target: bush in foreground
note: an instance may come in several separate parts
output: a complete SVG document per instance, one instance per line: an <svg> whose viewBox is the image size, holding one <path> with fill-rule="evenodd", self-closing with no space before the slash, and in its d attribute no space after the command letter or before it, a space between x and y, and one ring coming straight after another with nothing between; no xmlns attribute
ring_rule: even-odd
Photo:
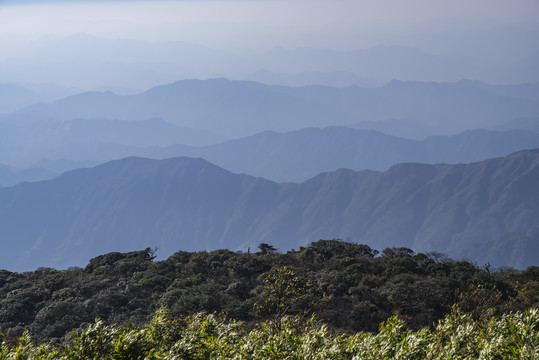
<svg viewBox="0 0 539 360"><path fill-rule="evenodd" d="M425 328L415 331L408 329L405 322L394 316L381 325L377 333L360 332L350 336L331 336L324 325L318 323L313 319L303 320L297 317L283 316L279 329L264 321L250 331L245 331L241 322L230 321L218 315L196 314L187 318L173 319L165 309L160 309L151 322L142 327L123 327L105 326L101 321L97 321L82 332L74 334L71 342L64 346L32 343L26 336L21 337L18 343L10 346L3 341L0 354L0 359L205 359L518 359L537 359L539 355L539 311L535 309L479 320L456 310L438 323L433 329Z"/></svg>

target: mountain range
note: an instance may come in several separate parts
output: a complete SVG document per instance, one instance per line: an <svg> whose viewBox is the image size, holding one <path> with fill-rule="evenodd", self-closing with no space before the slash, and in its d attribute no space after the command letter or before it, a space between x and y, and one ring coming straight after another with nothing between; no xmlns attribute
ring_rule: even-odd
<svg viewBox="0 0 539 360"><path fill-rule="evenodd" d="M44 102L50 102L68 96L81 92L74 89L67 89L51 85L49 86L30 87L17 84L0 84L0 114L12 112L24 107L34 104Z"/></svg>
<svg viewBox="0 0 539 360"><path fill-rule="evenodd" d="M532 132L539 133L539 117L534 118L517 118L496 127L493 129L500 130L519 129Z"/></svg>
<svg viewBox="0 0 539 360"><path fill-rule="evenodd" d="M41 127L33 126L38 137L26 139L32 145L24 151L13 152L5 151L0 157L5 161L17 161L32 164L23 171L18 171L18 178L8 173L0 173L0 186L15 185L14 181L32 181L55 177L59 172L134 155L160 159L181 156L200 157L233 172L252 175L279 182L302 182L320 173L343 168L358 170L385 170L395 164L404 162L439 163L466 163L510 154L514 151L539 147L539 132L516 130L500 131L478 130L468 131L452 136L433 136L420 141L401 138L374 131L358 130L343 127L307 128L286 133L264 132L243 138L201 147L178 145L141 147L147 145L171 142L188 134L197 135L196 131L185 131L158 119L143 121L119 121L78 119L67 121L48 121L47 125L55 124L54 128L47 131L40 131ZM45 158L58 160L41 160Z"/></svg>
<svg viewBox="0 0 539 360"><path fill-rule="evenodd" d="M104 39L82 33L64 37L49 37L27 45L22 51L6 52L0 59L0 78L13 82L55 83L65 86L93 89L102 86L136 88L147 88L179 79L194 78L227 77L233 79L248 79L263 69L271 73L255 79L282 84L282 74L290 74L287 81L293 80L297 85L312 85L313 76L304 77L306 73L328 74L338 72L346 72L352 75L345 82L353 81L355 85L366 85L360 79L366 77L379 84L388 82L392 79L451 82L465 78L476 79L491 83L519 83L528 81L539 82L539 75L535 65L538 61L537 48L534 41L537 36L537 32L519 32L508 37L507 29L491 29L482 35L482 50L490 48L490 52L480 57L466 55L461 50L447 55L446 50L424 51L422 46L401 38L402 44L386 45L373 44L365 48L341 51L324 48L310 47L285 48L277 47L262 51L252 50L214 49L194 44L176 41L155 43L125 39ZM462 34L454 35L442 43L462 44L466 42ZM489 45L485 39L493 38L494 34L500 34L495 46ZM334 79L327 84L336 84Z"/></svg>
<svg viewBox="0 0 539 360"><path fill-rule="evenodd" d="M341 127L328 127L326 128L307 128L287 133L265 132L244 138L202 147L169 146L163 149L155 149L139 154L155 158L164 158L178 156L201 157L217 165L233 172L249 174L280 182L292 181L297 182L304 181L320 173L345 168L356 170L385 170L396 164L406 162L429 163L467 163L507 155L518 150L539 148L539 133L517 130L502 131L473 130L450 136L434 136L418 141L396 137L373 131L357 130Z"/></svg>
<svg viewBox="0 0 539 360"><path fill-rule="evenodd" d="M437 251L499 266L524 267L535 264L538 247L539 197L539 150L530 150L475 163L454 165L398 164L385 171L356 171L344 169L318 175L302 183L277 183L260 178L232 173L201 159L183 157L161 160L130 158L114 161L92 168L71 171L51 180L0 188L0 227L4 248L0 258L1 267L13 270L26 270L40 266L64 267L85 264L88 258L105 252L130 250L156 246L163 257L179 250L205 250L223 248L247 250L265 241L285 251L322 238L345 238L380 249L393 246L406 246L418 251Z"/></svg>
<svg viewBox="0 0 539 360"><path fill-rule="evenodd" d="M6 165L0 164L0 186L11 186L17 184L21 182L29 182L43 180L52 178L58 175L58 173L48 169L40 168L20 169L16 169Z"/></svg>
<svg viewBox="0 0 539 360"><path fill-rule="evenodd" d="M297 87L313 85L318 85L334 87L347 87L351 86L370 87L376 87L383 86L383 83L374 80L359 76L352 72L346 71L341 71L323 72L317 71L292 73L274 72L266 70L260 70L248 76L245 80L257 82L270 85L293 86Z"/></svg>
<svg viewBox="0 0 539 360"><path fill-rule="evenodd" d="M14 125L26 122L49 119L68 120L80 118L93 119L142 120L158 118L182 128L198 129L211 132L228 139L241 137L268 130L277 131L290 131L312 126L318 127L355 124L361 121L376 121L394 119L414 119L430 127L433 132L429 135L450 134L472 129L497 126L519 117L539 117L539 100L526 91L522 97L515 96L517 91L506 90L508 94L500 95L494 91L466 83L432 83L393 81L380 88L361 88L356 86L341 88L318 86L294 87L264 85L254 82L213 79L209 80L185 80L154 88L136 95L120 96L110 92L86 92L49 103L30 106L4 117L0 121Z"/></svg>

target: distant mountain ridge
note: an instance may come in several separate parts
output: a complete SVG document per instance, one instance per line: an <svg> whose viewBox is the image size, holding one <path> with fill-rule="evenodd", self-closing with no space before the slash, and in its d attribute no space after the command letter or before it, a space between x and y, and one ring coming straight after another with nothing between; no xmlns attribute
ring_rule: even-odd
<svg viewBox="0 0 539 360"><path fill-rule="evenodd" d="M433 250L488 262L493 266L509 266L524 267L537 264L538 241L535 229L539 227L539 148L472 164L446 165L399 164L383 172L342 170L321 174L301 184L287 183L279 184L260 178L234 174L200 159L182 158L159 160L132 158L109 162L95 168L70 171L53 180L0 188L0 234L4 247L0 260L0 267L17 270L46 266L63 267L84 264L88 257L110 251L122 251L157 246L164 256L178 250L198 250L224 248L245 249L266 242L285 250L323 238L347 238L379 248L394 246L407 246L419 251ZM493 244L486 253L484 245ZM519 246L511 246L517 240Z"/></svg>
<svg viewBox="0 0 539 360"><path fill-rule="evenodd" d="M336 87L358 86L363 87L378 87L384 84L373 80L359 76L352 72L344 71L320 72L309 72L289 73L273 72L265 70L260 70L248 76L246 80L259 82L264 84L288 86L303 86L318 85Z"/></svg>
<svg viewBox="0 0 539 360"><path fill-rule="evenodd" d="M343 71L371 78L380 84L395 79L426 81L457 81L461 79L478 79L492 83L517 83L525 81L539 81L536 69L537 58L530 43L526 48L532 53L515 60L520 63L498 63L496 55L479 59L461 55L438 55L426 52L416 46L396 45L377 46L361 49L340 51L323 48L302 47L287 49L278 47L264 51L234 51L218 50L183 42L170 42L154 43L124 39L111 40L99 38L86 34L77 34L65 37L49 37L26 47L25 51L0 61L0 77L7 81L49 83L91 89L101 86L136 88L146 88L178 79L220 77L243 79L262 69L277 73L301 74L306 72L327 73ZM517 44L523 48L521 41L510 41L503 39L508 49ZM524 36L530 40L537 36L532 33ZM459 35L458 42L462 44L463 40Z"/></svg>
<svg viewBox="0 0 539 360"><path fill-rule="evenodd" d="M64 97L78 93L77 89L69 89L51 85L27 85L9 84L0 84L0 114L12 112L33 104L58 100Z"/></svg>
<svg viewBox="0 0 539 360"><path fill-rule="evenodd" d="M43 180L52 178L58 175L58 173L51 170L42 168L20 169L15 169L11 167L6 165L0 164L0 187L5 186L12 186L24 181L29 182Z"/></svg>
<svg viewBox="0 0 539 360"><path fill-rule="evenodd" d="M128 156L140 156L159 159L181 156L200 157L235 173L243 173L279 182L302 182L322 172L334 171L339 168L381 170L402 162L441 163L466 163L506 155L519 150L539 147L539 133L518 130L498 131L478 130L468 131L452 136L436 136L417 141L396 137L374 131L352 129L343 127L307 128L286 133L264 132L247 137L202 147L180 145L144 147L139 146L196 135L196 131L184 131L160 120L141 121L80 120L50 122L55 127L47 132L41 130L36 140L27 140L33 144L26 152L3 152L4 162L11 159L7 155L20 156L33 168L37 167L49 169L55 173L75 168L81 161L90 163L103 162ZM60 168L49 167L50 162L39 160L43 158L59 159L67 165ZM0 185L14 185L11 178L4 180L0 173ZM32 181L37 179L30 177L20 181ZM41 129L36 125L31 129Z"/></svg>
<svg viewBox="0 0 539 360"><path fill-rule="evenodd" d="M322 172L332 171L342 168L357 170L386 170L391 166L403 162L434 163L463 163L483 160L495 157L507 155L518 150L539 148L539 133L514 130L501 132L482 130L467 131L453 136L437 136L429 137L422 141L415 141L392 136L375 131L357 130L341 127L328 127L326 128L308 128L286 133L265 132L244 138L199 148L172 146L143 153L146 156L161 158L180 156L201 157L217 165L233 172L250 174L281 182L292 181L301 182Z"/></svg>
<svg viewBox="0 0 539 360"><path fill-rule="evenodd" d="M146 148L154 146L165 146L178 143L189 144L195 143L209 144L219 141L220 137L203 130L187 128L180 128L157 118L137 121L77 118L70 120L40 119L32 119L26 118L20 121L0 123L0 140L5 140L0 143L0 162L12 164L13 166L26 168L45 158L56 160L91 161L106 161L117 158L140 154Z"/></svg>
<svg viewBox="0 0 539 360"><path fill-rule="evenodd" d="M514 119L506 123L493 128L496 130L502 130L517 129L529 131L539 133L539 117L534 118L520 118Z"/></svg>
<svg viewBox="0 0 539 360"><path fill-rule="evenodd" d="M4 118L4 122L16 123L30 119L52 118L62 120L70 120L76 118L90 118L128 120L141 120L158 117L179 127L196 128L211 131L228 138L236 138L267 130L280 131L289 131L311 126L321 127L335 125L355 124L363 120L374 121L401 118L411 118L433 127L435 134L453 133L475 128L496 126L518 117L539 117L539 100L506 96L484 91L476 86L456 83L428 83L393 81L380 88L365 88L355 87L337 88L318 86L297 87L271 86L253 82L213 79L179 81L169 85L159 86L137 95L119 96L109 92L103 93L89 92L69 97L53 103L31 106Z"/></svg>

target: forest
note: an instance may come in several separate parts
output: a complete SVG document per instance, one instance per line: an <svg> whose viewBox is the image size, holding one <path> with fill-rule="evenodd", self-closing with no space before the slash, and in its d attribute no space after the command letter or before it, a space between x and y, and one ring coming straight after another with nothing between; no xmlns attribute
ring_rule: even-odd
<svg viewBox="0 0 539 360"><path fill-rule="evenodd" d="M291 358L307 358L300 351L312 351L312 358L321 358L322 350L336 353L333 358L352 358L362 346L383 346L373 358L388 358L396 355L382 355L383 351L397 351L395 346L402 347L404 338L413 346L427 345L437 338L441 350L461 326L467 334L461 336L475 339L469 346L481 348L476 332L487 338L506 326L509 333L521 322L530 328L530 345L513 343L520 352L529 345L536 353L539 348L539 266L520 271L510 268L493 269L487 264L480 266L464 260L453 260L440 253L417 253L407 248L386 248L380 252L365 245L335 239L317 241L300 249L281 252L270 244L261 243L256 251L238 252L223 250L207 252L177 252L165 260L155 261L157 248L125 253L109 253L91 259L86 267L63 270L40 268L32 272L18 273L1 270L0 275L0 324L3 335L3 357L8 358L19 351L49 356L72 358L97 358L83 353L98 343L110 358L140 358L133 355L111 355L121 347L136 347L147 359L152 349L156 358L219 358L210 347L218 347L222 358L257 358L256 352L270 336L276 349L263 351L284 351L281 346L291 346ZM187 355L177 348L186 345L194 353L209 346L212 356ZM392 350L379 344L389 339L394 342ZM421 354L418 358L425 358L427 349L422 346Z"/></svg>

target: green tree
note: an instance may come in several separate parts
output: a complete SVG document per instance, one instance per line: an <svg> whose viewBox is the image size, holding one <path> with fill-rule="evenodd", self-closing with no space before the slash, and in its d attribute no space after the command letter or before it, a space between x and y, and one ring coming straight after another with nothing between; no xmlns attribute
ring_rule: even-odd
<svg viewBox="0 0 539 360"><path fill-rule="evenodd" d="M255 304L255 309L264 317L268 317L270 323L276 331L280 331L285 317L290 311L299 301L302 296L306 295L308 291L312 288L312 282L298 275L290 268L286 266L277 269L269 274L265 275L264 288L262 295L262 301ZM303 309L304 314L311 309Z"/></svg>
<svg viewBox="0 0 539 360"><path fill-rule="evenodd" d="M262 243L258 245L258 249L259 248L261 254L276 254L278 249L271 245L266 243Z"/></svg>

